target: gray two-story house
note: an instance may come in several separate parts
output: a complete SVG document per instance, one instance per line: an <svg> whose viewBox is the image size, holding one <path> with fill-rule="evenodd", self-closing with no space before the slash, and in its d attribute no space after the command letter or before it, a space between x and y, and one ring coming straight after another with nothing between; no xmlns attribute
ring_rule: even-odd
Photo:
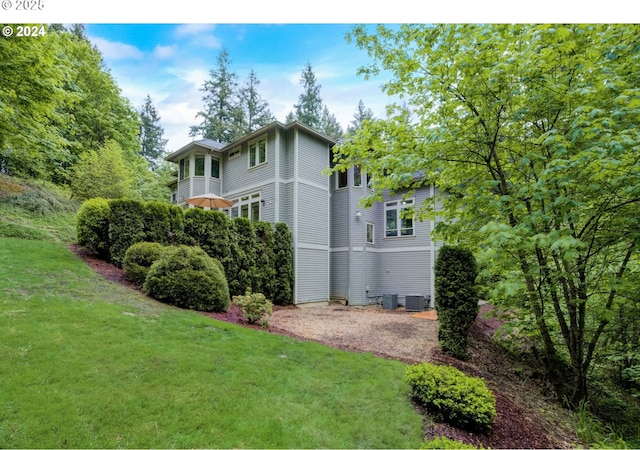
<svg viewBox="0 0 640 450"><path fill-rule="evenodd" d="M166 159L177 164L179 176L172 186L172 202L187 207L186 200L192 196L213 193L234 201L234 206L224 211L231 217L246 217L253 221L286 222L293 233L295 282L294 302L298 304L339 300L351 305L363 305L381 302L384 294L396 294L399 305L426 298L426 306L433 293L433 264L436 248L430 237L433 223L416 221L401 217L401 211L412 204L417 206L428 196L433 195L432 187L425 187L410 198L400 196L388 197L367 210L358 206L359 199L367 193L367 175L357 168L329 176L323 173L331 164L331 150L336 141L299 122L285 124L274 122L265 127L232 143L226 144L206 139L192 142L171 154Z"/></svg>

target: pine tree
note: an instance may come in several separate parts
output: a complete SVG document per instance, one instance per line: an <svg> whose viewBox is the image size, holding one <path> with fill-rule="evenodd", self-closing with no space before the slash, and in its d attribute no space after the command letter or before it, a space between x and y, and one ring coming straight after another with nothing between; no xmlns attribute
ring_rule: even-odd
<svg viewBox="0 0 640 450"><path fill-rule="evenodd" d="M236 139L242 118L242 111L237 102L237 92L238 86L236 73L229 70L230 60L228 51L224 48L220 53L217 60L217 68L210 71L210 79L205 81L200 91L204 93L202 98L206 109L197 113L196 118L201 118L202 122L198 125L192 126L189 135L192 137L200 135L204 138L212 139L222 142L231 142Z"/></svg>
<svg viewBox="0 0 640 450"><path fill-rule="evenodd" d="M341 126L337 120L334 114L330 113L327 106L325 104L323 108L319 129L319 130L326 135L334 139L339 139L345 134Z"/></svg>
<svg viewBox="0 0 640 450"><path fill-rule="evenodd" d="M315 129L320 129L323 106L320 94L321 85L319 85L310 63L307 63L302 72L300 83L304 86L304 91L299 97L299 102L294 105L295 113L295 119Z"/></svg>
<svg viewBox="0 0 640 450"><path fill-rule="evenodd" d="M159 166L159 160L163 155L167 141L167 139L163 139L164 130L159 124L160 118L155 107L152 102L150 95L147 96L139 112L140 116L140 132L139 137L141 149L141 155L147 159L152 170L156 171Z"/></svg>
<svg viewBox="0 0 640 450"><path fill-rule="evenodd" d="M374 119L373 111L369 108L365 108L363 101L359 100L356 112L353 114L354 120L351 121L347 129L347 134L353 134L356 130L360 128L365 121L369 120Z"/></svg>
<svg viewBox="0 0 640 450"><path fill-rule="evenodd" d="M238 92L238 100L242 115L241 127L238 131L238 135L247 135L267 125L276 119L271 112L267 101L262 98L256 89L260 82L252 68L245 84Z"/></svg>

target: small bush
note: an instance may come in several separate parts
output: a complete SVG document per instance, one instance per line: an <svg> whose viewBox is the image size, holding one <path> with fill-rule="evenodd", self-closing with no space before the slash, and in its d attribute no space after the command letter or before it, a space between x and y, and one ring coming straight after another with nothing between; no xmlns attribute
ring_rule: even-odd
<svg viewBox="0 0 640 450"><path fill-rule="evenodd" d="M123 262L123 268L127 279L140 286L144 284L149 269L154 262L160 258L167 248L163 245L156 242L140 242L132 245L126 251Z"/></svg>
<svg viewBox="0 0 640 450"><path fill-rule="evenodd" d="M409 366L406 372L405 379L411 386L413 397L424 405L437 419L448 422L457 427L472 431L481 431L491 426L496 415L495 402L495 397L481 378L469 377L454 367L446 366L439 366L426 363Z"/></svg>
<svg viewBox="0 0 640 450"><path fill-rule="evenodd" d="M477 447L447 438L448 437L437 437L427 441L426 440L420 448L421 450L430 449L456 449L467 450L476 449Z"/></svg>
<svg viewBox="0 0 640 450"><path fill-rule="evenodd" d="M162 255L149 269L143 288L152 297L162 302L188 309L219 312L226 311L229 307L230 302L228 286L221 263L217 260L209 257L200 247L181 246L169 248Z"/></svg>
<svg viewBox="0 0 640 450"><path fill-rule="evenodd" d="M100 258L108 260L110 247L109 232L110 208L109 200L100 198L95 198L83 202L78 212L76 219L76 231L78 244L96 253Z"/></svg>
<svg viewBox="0 0 640 450"><path fill-rule="evenodd" d="M251 287L246 289L245 295L241 296L234 296L233 301L241 310L244 316L249 323L254 323L261 321L263 326L268 326L268 320L267 316L272 316L272 303L261 293L252 293Z"/></svg>

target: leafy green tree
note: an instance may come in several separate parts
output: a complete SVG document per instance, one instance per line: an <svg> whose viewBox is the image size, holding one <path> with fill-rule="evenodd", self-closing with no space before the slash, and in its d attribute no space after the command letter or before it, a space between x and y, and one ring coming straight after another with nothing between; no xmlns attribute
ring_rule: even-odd
<svg viewBox="0 0 640 450"><path fill-rule="evenodd" d="M190 127L190 137L199 136L227 143L232 142L236 139L242 122L242 110L239 105L236 96L238 87L237 74L230 69L230 57L227 50L223 48L217 59L217 67L209 72L210 78L204 82L203 86L200 90L203 94L204 110L197 113L196 117L202 119L201 124Z"/></svg>
<svg viewBox="0 0 640 450"><path fill-rule="evenodd" d="M89 151L81 155L80 160L75 167L74 175L71 185L71 190L73 197L81 201L96 197L116 199L129 195L132 178L126 165L122 149L115 141L109 141L99 151Z"/></svg>
<svg viewBox="0 0 640 450"><path fill-rule="evenodd" d="M168 140L163 138L164 132L163 127L159 124L160 118L156 109L152 102L150 95L147 95L139 111L140 125L139 139L141 150L141 155L146 158L152 170L156 171L159 166L159 161L162 157L165 151L166 144Z"/></svg>
<svg viewBox="0 0 640 450"><path fill-rule="evenodd" d="M434 183L439 194L425 202L417 213L420 219L439 217L435 237L480 250L477 255L483 279L492 281L486 294L495 304L517 313L518 330L535 335L558 397L574 405L588 398L588 374L625 298L619 295L631 283L629 267L637 265L640 236L640 129L637 124L640 112L639 27L635 25L449 25L421 26L403 25L394 31L380 25L372 35L363 27L354 27L347 38L372 56L374 63L358 70L365 78L385 70L394 75L384 86L385 93L405 99L407 105L389 104L387 119L368 121L339 150L335 171L359 164L372 174L374 192L365 203L381 198L385 189L410 191Z"/></svg>
<svg viewBox="0 0 640 450"><path fill-rule="evenodd" d="M61 35L54 32L41 37L31 39L9 38L0 39L0 171L21 177L32 178L55 179L56 163L67 160L68 156L64 149L65 139L52 124L64 122L65 118L57 114L57 107L73 100L63 89L66 73L60 65L60 56L63 46Z"/></svg>
<svg viewBox="0 0 640 450"><path fill-rule="evenodd" d="M242 113L241 129L240 129L237 137L243 135L247 135L267 125L275 120L275 116L271 112L267 101L262 98L257 90L260 83L253 69L252 69L244 86L238 92L239 103Z"/></svg>

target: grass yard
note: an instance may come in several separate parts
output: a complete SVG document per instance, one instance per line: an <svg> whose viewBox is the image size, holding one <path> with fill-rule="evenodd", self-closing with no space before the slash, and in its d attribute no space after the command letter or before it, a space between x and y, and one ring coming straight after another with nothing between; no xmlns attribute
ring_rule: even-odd
<svg viewBox="0 0 640 450"><path fill-rule="evenodd" d="M101 279L61 243L0 237L0 444L0 448L145 448L242 447L263 448L385 448L420 447L422 434L422 419L408 400L409 387L402 380L406 365L364 354L356 354L216 321L194 312L177 310L148 299L137 292Z"/></svg>

